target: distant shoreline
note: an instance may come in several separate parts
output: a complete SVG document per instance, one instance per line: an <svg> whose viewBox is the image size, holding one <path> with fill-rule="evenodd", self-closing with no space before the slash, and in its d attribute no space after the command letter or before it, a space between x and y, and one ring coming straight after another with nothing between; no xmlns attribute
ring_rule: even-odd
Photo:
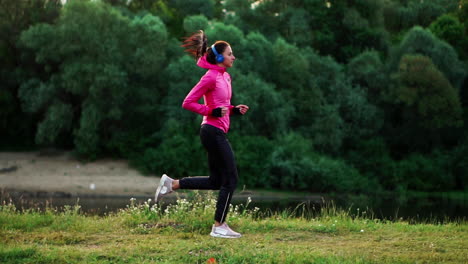
<svg viewBox="0 0 468 264"><path fill-rule="evenodd" d="M76 159L68 152L54 153L54 155L45 155L39 152L0 152L0 190L17 195L23 195L29 197L43 197L47 196L58 197L95 196L147 196L153 193L159 180L155 175L145 176L135 169L130 167L127 160L103 159L85 163Z"/></svg>
<svg viewBox="0 0 468 264"><path fill-rule="evenodd" d="M0 152L0 193L2 198L8 197L34 199L61 198L100 198L104 199L113 198L132 198L144 199L153 198L159 178L155 175L145 176L135 169L130 167L126 160L103 159L86 163L79 161L68 152L54 153L50 155L39 152ZM323 196L319 194L298 193L296 192L290 193L278 191L258 190L241 190L235 192L233 199L246 199L250 197L261 200L304 199L321 202ZM169 197L184 197L188 191L179 191L175 194L170 194Z"/></svg>

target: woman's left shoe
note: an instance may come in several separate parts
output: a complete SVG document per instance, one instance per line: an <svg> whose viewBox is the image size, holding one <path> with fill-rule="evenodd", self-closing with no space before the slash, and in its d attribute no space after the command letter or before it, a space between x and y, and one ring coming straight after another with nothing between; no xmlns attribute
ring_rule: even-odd
<svg viewBox="0 0 468 264"><path fill-rule="evenodd" d="M172 185L173 179L169 177L165 174L163 174L160 181L155 194L155 203L158 202L161 198L163 196L172 192Z"/></svg>

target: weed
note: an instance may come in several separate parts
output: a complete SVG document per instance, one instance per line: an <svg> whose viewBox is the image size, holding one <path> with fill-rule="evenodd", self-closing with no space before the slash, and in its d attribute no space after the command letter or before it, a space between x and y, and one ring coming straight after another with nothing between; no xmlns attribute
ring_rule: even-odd
<svg viewBox="0 0 468 264"><path fill-rule="evenodd" d="M278 212L250 207L250 198L243 204L230 207L228 223L243 234L243 238L231 240L216 239L209 236L216 203L213 192L195 193L185 200L180 198L173 204L153 204L151 200L139 202L133 198L126 208L102 217L83 215L78 204L65 207L61 210L49 208L45 210L19 210L10 202L4 202L0 207L0 263L205 263L209 260L218 264L235 263L402 263L462 263L467 257L468 226L465 221L414 224L400 220L386 221L375 219L365 210L356 210L360 213L351 215L350 210L341 210L331 203L317 210L303 204L291 209Z"/></svg>

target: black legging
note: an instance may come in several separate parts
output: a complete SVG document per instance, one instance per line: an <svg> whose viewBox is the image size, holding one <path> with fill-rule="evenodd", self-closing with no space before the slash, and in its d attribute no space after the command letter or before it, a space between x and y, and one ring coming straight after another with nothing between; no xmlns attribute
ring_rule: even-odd
<svg viewBox="0 0 468 264"><path fill-rule="evenodd" d="M220 190L217 202L215 216L215 220L221 223L224 223L228 212L233 193L237 185L238 175L233 151L225 133L220 129L210 125L205 124L201 126L200 133L201 141L208 153L208 158L210 173L210 177L190 177L182 178L179 183L181 189L218 190Z"/></svg>

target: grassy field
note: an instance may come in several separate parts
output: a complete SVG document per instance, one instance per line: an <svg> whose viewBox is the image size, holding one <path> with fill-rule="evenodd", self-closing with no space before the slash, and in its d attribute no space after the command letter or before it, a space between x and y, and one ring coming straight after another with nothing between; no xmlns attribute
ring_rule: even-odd
<svg viewBox="0 0 468 264"><path fill-rule="evenodd" d="M468 263L468 225L465 220L414 224L404 221L389 221L374 219L367 211L353 216L330 205L316 211L300 207L275 213L249 206L249 199L245 204L231 208L229 223L233 229L242 233L243 237L239 239L222 239L209 237L215 204L212 193L201 195L197 193L188 199L179 199L176 204L165 206L154 206L147 201L130 201L128 208L105 216L94 216L81 213L79 205L67 207L62 210L49 208L44 211L34 210L19 210L13 204L5 203L0 206L0 263L226 263Z"/></svg>

